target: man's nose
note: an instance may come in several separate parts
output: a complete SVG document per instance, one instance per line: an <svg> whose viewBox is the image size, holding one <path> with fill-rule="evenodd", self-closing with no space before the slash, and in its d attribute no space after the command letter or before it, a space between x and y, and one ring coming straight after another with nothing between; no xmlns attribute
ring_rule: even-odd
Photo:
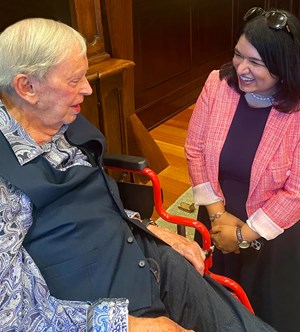
<svg viewBox="0 0 300 332"><path fill-rule="evenodd" d="M86 96L91 95L93 91L92 90L91 86L86 77L84 79L83 86L81 90L81 93Z"/></svg>

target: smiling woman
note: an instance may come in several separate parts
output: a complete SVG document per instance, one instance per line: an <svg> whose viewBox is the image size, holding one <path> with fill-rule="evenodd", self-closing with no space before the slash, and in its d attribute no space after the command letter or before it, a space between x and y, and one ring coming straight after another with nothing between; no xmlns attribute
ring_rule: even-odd
<svg viewBox="0 0 300 332"><path fill-rule="evenodd" d="M198 219L204 222L211 231L211 237L217 248L214 253L214 263L212 271L232 278L239 282L247 292L256 314L272 325L279 331L297 331L300 324L300 317L297 312L300 305L300 254L298 242L300 227L300 179L300 25L296 17L285 11L266 11L256 7L249 10L245 16L246 23L236 44L232 61L221 67L220 71L213 71L208 78L197 102L189 125L185 149L195 202L199 205ZM196 240L201 243L201 239L196 235Z"/></svg>
<svg viewBox="0 0 300 332"><path fill-rule="evenodd" d="M232 62L237 74L239 87L240 90L246 93L245 97L250 105L255 107L256 105L251 105L251 98L249 99L247 98L257 94L265 97L268 99L257 98L257 100L265 100L269 101L269 105L271 105L271 101L272 95L276 93L277 87L278 77L271 74L261 58L258 52L252 44L248 41L244 35L242 35L239 40L235 48L234 56Z"/></svg>

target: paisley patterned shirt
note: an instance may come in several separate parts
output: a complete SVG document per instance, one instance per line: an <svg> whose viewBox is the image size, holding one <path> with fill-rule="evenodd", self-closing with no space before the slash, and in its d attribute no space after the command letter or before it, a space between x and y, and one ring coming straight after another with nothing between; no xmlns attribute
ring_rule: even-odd
<svg viewBox="0 0 300 332"><path fill-rule="evenodd" d="M95 303L62 300L54 298L51 294L38 268L30 256L22 245L25 236L32 223L32 204L29 198L17 188L0 176L0 331L23 331L74 331L78 332L87 331L127 331L128 309L128 299L100 299ZM53 137L52 141L41 146L37 145L33 140L7 112L0 100L0 129L12 148L21 166L42 154L56 169L63 171L76 165L83 165L90 166L85 157L80 150L69 145L63 134L68 127L63 127L59 133Z"/></svg>

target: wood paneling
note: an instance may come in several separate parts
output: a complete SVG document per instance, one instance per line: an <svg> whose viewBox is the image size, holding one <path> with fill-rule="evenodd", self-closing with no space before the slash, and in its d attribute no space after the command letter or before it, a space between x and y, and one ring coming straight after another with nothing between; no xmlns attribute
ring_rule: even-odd
<svg viewBox="0 0 300 332"><path fill-rule="evenodd" d="M110 54L107 53L105 44L104 39L100 1L90 0L69 0L71 16L71 22L73 27L78 31L80 31L87 41L87 52L90 64L95 64L110 58Z"/></svg>
<svg viewBox="0 0 300 332"><path fill-rule="evenodd" d="M299 17L299 1L291 0L270 0L268 6L268 8L273 8L284 9L294 14Z"/></svg>
<svg viewBox="0 0 300 332"><path fill-rule="evenodd" d="M19 20L30 17L39 17L50 18L54 19L59 20L67 24L71 24L71 18L69 4L69 0L53 0L49 1L25 0L0 0L0 32L6 27L10 25Z"/></svg>
<svg viewBox="0 0 300 332"><path fill-rule="evenodd" d="M230 58L232 39L232 25L227 23L232 21L232 0L222 0L202 1L190 0L186 1L176 0L154 0L150 2L145 0L135 0L133 4L134 60L136 64L135 73L135 98L137 114L147 128L151 128L173 115L193 102L198 95L208 72Z"/></svg>
<svg viewBox="0 0 300 332"><path fill-rule="evenodd" d="M195 12L191 20L197 24L197 28L194 28L193 32L197 38L195 45L194 43L195 61L195 65L199 64L203 67L199 69L204 73L212 68L205 69L212 66L210 64L214 58L222 60L232 53L232 24L229 23L233 21L233 8L232 10L233 2L229 0L213 1L198 1L195 7Z"/></svg>
<svg viewBox="0 0 300 332"><path fill-rule="evenodd" d="M181 0L166 0L164 1L152 1L151 6L148 6L149 1L137 1L138 5L135 6L135 30L136 34L135 39L136 43L135 58L136 63L147 63L147 66L141 66L136 70L143 69L143 79L137 85L138 90L148 91L154 89L158 86L164 88L163 84L180 75L187 73L190 69L192 64L192 60L190 52L191 44L190 15L190 7L185 5ZM150 92L149 100L153 99Z"/></svg>

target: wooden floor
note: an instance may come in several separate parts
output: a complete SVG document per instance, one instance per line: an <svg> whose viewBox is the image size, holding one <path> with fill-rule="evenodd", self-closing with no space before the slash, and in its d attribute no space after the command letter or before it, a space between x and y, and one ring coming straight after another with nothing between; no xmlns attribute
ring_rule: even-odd
<svg viewBox="0 0 300 332"><path fill-rule="evenodd" d="M168 167L158 174L163 191L164 199L164 207L166 209L182 194L190 187L190 183L188 175L186 160L184 153L184 146L188 125L194 106L193 105L186 109L152 130L150 132L151 135L157 143L169 163Z"/></svg>

